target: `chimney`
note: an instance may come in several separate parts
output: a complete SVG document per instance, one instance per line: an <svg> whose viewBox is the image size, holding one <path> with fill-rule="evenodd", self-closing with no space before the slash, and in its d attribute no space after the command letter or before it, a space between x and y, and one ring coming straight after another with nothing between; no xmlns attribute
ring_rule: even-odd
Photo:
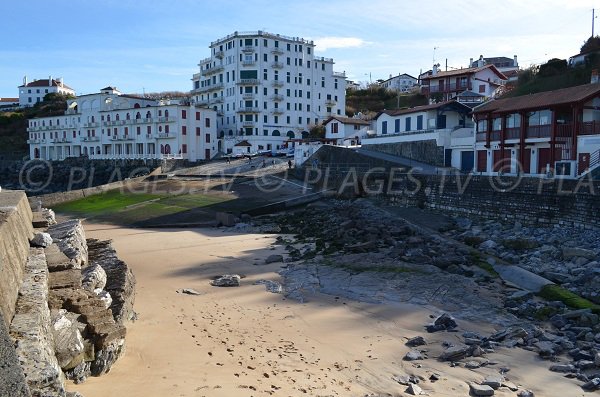
<svg viewBox="0 0 600 397"><path fill-rule="evenodd" d="M599 81L598 71L597 69L593 69L591 75L591 84L597 84Z"/></svg>
<svg viewBox="0 0 600 397"><path fill-rule="evenodd" d="M514 60L513 65L514 67L518 67L517 56L518 55L514 55Z"/></svg>
<svg viewBox="0 0 600 397"><path fill-rule="evenodd" d="M437 75L438 71L438 65L436 64L434 64L432 70L432 74L433 76Z"/></svg>
<svg viewBox="0 0 600 397"><path fill-rule="evenodd" d="M50 86L54 85L52 83L52 76L50 75L48 79L49 85Z"/></svg>
<svg viewBox="0 0 600 397"><path fill-rule="evenodd" d="M28 81L27 76L24 76L23 80L23 84L25 87L28 83Z"/></svg>
<svg viewBox="0 0 600 397"><path fill-rule="evenodd" d="M477 66L479 67L483 67L484 66L484 62L483 55L480 55Z"/></svg>
<svg viewBox="0 0 600 397"><path fill-rule="evenodd" d="M469 64L469 68L472 67L473 67L473 58L470 58Z"/></svg>

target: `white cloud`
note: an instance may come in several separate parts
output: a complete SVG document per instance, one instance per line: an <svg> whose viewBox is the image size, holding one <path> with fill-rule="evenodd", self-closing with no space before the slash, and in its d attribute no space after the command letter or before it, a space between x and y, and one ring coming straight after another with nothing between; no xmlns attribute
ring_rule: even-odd
<svg viewBox="0 0 600 397"><path fill-rule="evenodd" d="M316 46L315 51L327 51L328 49L339 48L356 48L363 47L369 43L361 38L351 37L322 37L314 39L314 41Z"/></svg>

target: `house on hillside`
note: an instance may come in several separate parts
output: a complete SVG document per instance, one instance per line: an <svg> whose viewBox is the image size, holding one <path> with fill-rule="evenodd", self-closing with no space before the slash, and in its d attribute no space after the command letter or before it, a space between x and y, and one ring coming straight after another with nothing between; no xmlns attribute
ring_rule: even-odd
<svg viewBox="0 0 600 397"><path fill-rule="evenodd" d="M47 79L37 80L28 83L27 77L24 78L23 85L19 86L19 107L27 107L32 106L38 102L42 102L45 96L50 93L56 93L75 96L75 91L64 83L62 79L54 80L51 76Z"/></svg>
<svg viewBox="0 0 600 397"><path fill-rule="evenodd" d="M376 134L362 139L362 148L381 151L391 154L405 157L438 166L454 167L465 172L471 172L474 166L474 154L473 150L474 136L473 127L470 116L471 108L455 100L398 110L384 110L377 115L375 120Z"/></svg>
<svg viewBox="0 0 600 397"><path fill-rule="evenodd" d="M517 57L517 55L514 55L513 58L505 57L494 57L484 58L482 54L478 59L474 61L472 57L469 62L469 67L481 67L487 65L493 65L502 73L508 78L508 81L516 81L518 78L519 67Z"/></svg>
<svg viewBox="0 0 600 397"><path fill-rule="evenodd" d="M371 123L368 121L360 119L337 116L332 116L325 120L323 124L325 128L325 139L332 142L336 145L359 145L362 138L367 136L367 132L370 128Z"/></svg>
<svg viewBox="0 0 600 397"><path fill-rule="evenodd" d="M13 110L19 107L19 98L0 98L0 112Z"/></svg>
<svg viewBox="0 0 600 397"><path fill-rule="evenodd" d="M476 121L476 171L484 174L508 173L540 176L552 174L568 177L575 177L598 166L600 153L600 87L595 76L595 83L551 91L491 101L475 109L473 113Z"/></svg>
<svg viewBox="0 0 600 397"><path fill-rule="evenodd" d="M456 98L459 94L465 91L471 91L483 95L486 100L497 96L503 92L504 85L508 78L493 65L487 65L448 71L439 71L439 65L434 65L431 75L422 77L421 91L428 99L446 101Z"/></svg>
<svg viewBox="0 0 600 397"><path fill-rule="evenodd" d="M405 93L413 91L417 86L418 79L408 74L404 73L397 76L390 75L388 79L381 82L379 86L389 91L397 92L401 93Z"/></svg>

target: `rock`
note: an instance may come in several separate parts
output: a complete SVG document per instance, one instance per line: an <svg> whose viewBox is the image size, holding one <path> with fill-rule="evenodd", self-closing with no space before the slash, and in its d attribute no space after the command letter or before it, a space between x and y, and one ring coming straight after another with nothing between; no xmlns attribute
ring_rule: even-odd
<svg viewBox="0 0 600 397"><path fill-rule="evenodd" d="M533 392L529 390L522 390L518 392L517 397L535 397Z"/></svg>
<svg viewBox="0 0 600 397"><path fill-rule="evenodd" d="M429 378L429 379L432 383L441 379L440 375L436 373L432 373Z"/></svg>
<svg viewBox="0 0 600 397"><path fill-rule="evenodd" d="M513 328L508 328L495 333L488 338L494 341L500 342L506 339L511 339L524 338L528 335L527 331L520 327L515 327Z"/></svg>
<svg viewBox="0 0 600 397"><path fill-rule="evenodd" d="M241 277L238 275L221 275L216 278L209 283L213 286L222 287L238 287L240 284Z"/></svg>
<svg viewBox="0 0 600 397"><path fill-rule="evenodd" d="M593 379L592 379L581 386L583 390L588 391L595 391L599 389L600 389L600 377L598 377Z"/></svg>
<svg viewBox="0 0 600 397"><path fill-rule="evenodd" d="M100 265L95 263L86 267L81 271L82 279L82 287L86 290L92 292L96 289L104 290L107 280L107 276L105 271Z"/></svg>
<svg viewBox="0 0 600 397"><path fill-rule="evenodd" d="M56 242L61 251L69 258L73 260L76 268L81 268L82 265L88 263L88 248L86 242L85 233L81 221L77 219L56 224L48 227L48 232L51 236L54 242Z"/></svg>
<svg viewBox="0 0 600 397"><path fill-rule="evenodd" d="M265 263L268 264L272 263L283 262L283 257L282 255L274 254L273 255L269 255L265 260Z"/></svg>
<svg viewBox="0 0 600 397"><path fill-rule="evenodd" d="M100 376L107 373L119 357L124 353L125 343L125 339L119 338L105 345L101 350L97 351L94 360L91 364L90 369L92 376Z"/></svg>
<svg viewBox="0 0 600 397"><path fill-rule="evenodd" d="M494 394L494 389L487 385L479 385L471 382L470 387L471 393L475 396L493 396Z"/></svg>
<svg viewBox="0 0 600 397"><path fill-rule="evenodd" d="M414 384L410 384L405 391L406 391L407 394L418 396L416 395L421 395L422 391L422 390L418 385Z"/></svg>
<svg viewBox="0 0 600 397"><path fill-rule="evenodd" d="M591 260L594 260L597 256L595 252L591 250L577 247L562 247L562 253L563 259L567 260L572 258L581 257Z"/></svg>
<svg viewBox="0 0 600 397"><path fill-rule="evenodd" d="M84 345L82 336L78 328L65 316L66 310L59 311L57 316L53 319L52 326L52 333L54 341L54 346L57 359L60 366L64 370L76 367L84 361Z"/></svg>
<svg viewBox="0 0 600 397"><path fill-rule="evenodd" d="M540 341L542 342L537 342L533 345L538 349L538 353L541 357L546 358L548 358L555 355L556 354L556 350L555 350L557 346L553 343L548 341Z"/></svg>
<svg viewBox="0 0 600 397"><path fill-rule="evenodd" d="M201 295L201 293L193 289L189 288L184 288L176 291L179 293L191 295Z"/></svg>
<svg viewBox="0 0 600 397"><path fill-rule="evenodd" d="M555 364L550 367L549 370L553 372L565 373L569 373L576 372L576 370L574 366L570 364Z"/></svg>
<svg viewBox="0 0 600 397"><path fill-rule="evenodd" d="M392 375L392 380L402 385L408 386L408 385L412 383L411 380L411 376L407 375L394 375L393 377Z"/></svg>
<svg viewBox="0 0 600 397"><path fill-rule="evenodd" d="M104 304L105 309L111 308L110 307L112 303L112 298L109 292L100 289L96 289L93 291Z"/></svg>
<svg viewBox="0 0 600 397"><path fill-rule="evenodd" d="M482 383L482 385L486 385L489 386L495 390L501 387L504 381L504 377L501 375L491 375L486 377Z"/></svg>
<svg viewBox="0 0 600 397"><path fill-rule="evenodd" d="M475 361L469 361L465 363L465 368L470 369L476 369L481 367L481 365L479 362Z"/></svg>
<svg viewBox="0 0 600 397"><path fill-rule="evenodd" d="M593 361L585 360L581 360L576 363L576 367L581 370L586 370L591 369L595 367L595 365Z"/></svg>
<svg viewBox="0 0 600 397"><path fill-rule="evenodd" d="M234 227L236 223L236 218L234 214L226 212L217 212L215 216L217 216L216 217L217 226Z"/></svg>
<svg viewBox="0 0 600 397"><path fill-rule="evenodd" d="M265 285L265 289L269 292L274 293L283 293L284 289L282 284L276 281L268 280L260 279L262 280L258 280L253 284L256 285Z"/></svg>
<svg viewBox="0 0 600 397"><path fill-rule="evenodd" d="M472 221L471 220L467 218L458 217L454 220L458 229L462 231L466 231L470 229L472 225Z"/></svg>
<svg viewBox="0 0 600 397"><path fill-rule="evenodd" d="M439 317L435 320L433 325L428 325L426 328L427 331L431 333L443 330L451 330L457 327L457 324L453 317L445 313Z"/></svg>
<svg viewBox="0 0 600 397"><path fill-rule="evenodd" d="M78 269L71 269L49 273L48 284L49 289L67 289L65 288L74 289L81 288L81 271Z"/></svg>
<svg viewBox="0 0 600 397"><path fill-rule="evenodd" d="M594 362L596 366L596 367L600 367L600 352L597 352L594 357Z"/></svg>
<svg viewBox="0 0 600 397"><path fill-rule="evenodd" d="M425 340L422 336L418 336L411 338L407 341L405 345L411 347L415 347L425 345L427 344Z"/></svg>
<svg viewBox="0 0 600 397"><path fill-rule="evenodd" d="M31 246L44 248L50 246L53 242L53 240L50 234L43 232L38 232L40 233L36 233L30 243L32 245Z"/></svg>
<svg viewBox="0 0 600 397"><path fill-rule="evenodd" d="M495 241L491 240L486 240L479 245L479 249L486 250L492 250L496 248L497 248L498 245Z"/></svg>
<svg viewBox="0 0 600 397"><path fill-rule="evenodd" d="M421 360L425 359L424 358L421 352L416 350L411 350L405 355L403 359L407 361Z"/></svg>
<svg viewBox="0 0 600 397"><path fill-rule="evenodd" d="M470 347L465 345L454 346L450 347L443 352L442 353L439 358L442 361L457 361L469 355Z"/></svg>
<svg viewBox="0 0 600 397"><path fill-rule="evenodd" d="M510 381L504 380L502 383L502 387L505 387L514 392L515 392L519 390L519 387Z"/></svg>

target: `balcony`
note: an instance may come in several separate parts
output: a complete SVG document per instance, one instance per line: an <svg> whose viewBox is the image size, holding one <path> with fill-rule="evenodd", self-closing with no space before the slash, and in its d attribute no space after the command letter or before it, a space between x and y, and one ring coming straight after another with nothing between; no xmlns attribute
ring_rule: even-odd
<svg viewBox="0 0 600 397"><path fill-rule="evenodd" d="M82 137L82 141L85 142L98 142L100 141L100 137L98 136L84 136L86 137Z"/></svg>
<svg viewBox="0 0 600 397"><path fill-rule="evenodd" d="M484 132L480 132L476 134L476 141L479 142L486 142L486 133Z"/></svg>
<svg viewBox="0 0 600 397"><path fill-rule="evenodd" d="M581 125L579 133L581 135L593 135L600 134L600 121L591 121L589 122L585 122L581 123Z"/></svg>
<svg viewBox="0 0 600 397"><path fill-rule="evenodd" d="M279 62L273 62L271 65L271 67L275 69L280 69L284 67L283 63Z"/></svg>
<svg viewBox="0 0 600 397"><path fill-rule="evenodd" d="M67 138L54 138L52 141L52 143L70 143L71 141Z"/></svg>
<svg viewBox="0 0 600 397"><path fill-rule="evenodd" d="M274 87L278 87L279 88L284 86L284 83L282 81L276 80L272 82L272 86Z"/></svg>
<svg viewBox="0 0 600 397"><path fill-rule="evenodd" d="M242 107L237 110L237 113L256 113L260 112L260 109L256 107Z"/></svg>
<svg viewBox="0 0 600 397"><path fill-rule="evenodd" d="M430 86L423 86L423 90L432 93L445 93L449 92L462 91L466 90L471 89L466 83L458 83L460 84L453 83L449 83L451 84L446 84Z"/></svg>
<svg viewBox="0 0 600 397"><path fill-rule="evenodd" d="M326 106L331 107L335 106L337 103L336 101L331 99L327 99L325 102Z"/></svg>
<svg viewBox="0 0 600 397"><path fill-rule="evenodd" d="M255 51L255 47L253 46L245 46L242 48L242 52L247 53L251 53Z"/></svg>
<svg viewBox="0 0 600 397"><path fill-rule="evenodd" d="M243 121L242 124L243 127L254 127L254 121Z"/></svg>
<svg viewBox="0 0 600 397"><path fill-rule="evenodd" d="M224 56L224 52L222 51L216 51L214 55L215 58L222 59Z"/></svg>
<svg viewBox="0 0 600 397"><path fill-rule="evenodd" d="M209 100L207 99L203 99L201 100L195 101L195 105L198 106L207 106L209 104Z"/></svg>
<svg viewBox="0 0 600 397"><path fill-rule="evenodd" d="M235 84L244 86L249 85L257 85L259 84L259 80L257 79L241 79Z"/></svg>
<svg viewBox="0 0 600 397"><path fill-rule="evenodd" d="M224 70L224 67L221 65L215 65L217 66L210 67L202 70L201 72L203 76L206 76L214 74Z"/></svg>
<svg viewBox="0 0 600 397"><path fill-rule="evenodd" d="M346 76L345 72L333 72L333 77L336 78L341 78L345 79L346 77Z"/></svg>
<svg viewBox="0 0 600 397"><path fill-rule="evenodd" d="M200 87L198 90L197 88L197 92L208 92L223 89L224 87L223 83L217 83L217 84L205 86L206 87Z"/></svg>
<svg viewBox="0 0 600 397"><path fill-rule="evenodd" d="M284 100L284 97L281 95L274 95L270 97L271 100L275 102L279 102Z"/></svg>
<svg viewBox="0 0 600 397"><path fill-rule="evenodd" d="M158 120L158 122L163 123L170 122L174 122L175 120L175 118L173 117L159 117Z"/></svg>
<svg viewBox="0 0 600 397"><path fill-rule="evenodd" d="M242 96L243 99L246 100L250 100L254 99L254 94L252 93L244 93Z"/></svg>
<svg viewBox="0 0 600 397"><path fill-rule="evenodd" d="M246 59L248 60L243 60L242 63L243 66L250 66L255 65L256 61L252 59Z"/></svg>
<svg viewBox="0 0 600 397"><path fill-rule="evenodd" d="M89 123L84 123L83 127L86 128L98 128L100 125L100 123L96 122L87 122Z"/></svg>
<svg viewBox="0 0 600 397"><path fill-rule="evenodd" d="M31 144L37 144L41 143L40 141L42 140L38 139L30 139L26 141L28 142L26 143Z"/></svg>
<svg viewBox="0 0 600 397"><path fill-rule="evenodd" d="M224 100L223 97L218 96L218 97L211 98L210 103L210 104L223 103Z"/></svg>
<svg viewBox="0 0 600 397"><path fill-rule="evenodd" d="M271 114L278 115L284 114L284 110L282 109L274 109Z"/></svg>
<svg viewBox="0 0 600 397"><path fill-rule="evenodd" d="M156 137L158 139L174 139L175 137L175 136L169 133L158 133Z"/></svg>
<svg viewBox="0 0 600 397"><path fill-rule="evenodd" d="M271 53L277 55L281 55L283 54L283 50L278 47L276 47L271 50Z"/></svg>
<svg viewBox="0 0 600 397"><path fill-rule="evenodd" d="M527 129L526 134L526 138L530 139L535 138L549 138L551 135L551 125L547 124L548 125L530 125Z"/></svg>

